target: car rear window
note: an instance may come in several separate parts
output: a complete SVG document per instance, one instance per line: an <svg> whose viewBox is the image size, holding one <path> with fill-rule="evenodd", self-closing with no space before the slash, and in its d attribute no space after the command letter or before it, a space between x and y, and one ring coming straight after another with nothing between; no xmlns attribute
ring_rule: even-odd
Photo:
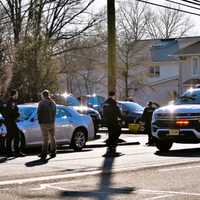
<svg viewBox="0 0 200 200"><path fill-rule="evenodd" d="M28 120L32 115L35 111L37 109L33 107L19 107L19 111L20 115L19 120L22 121Z"/></svg>
<svg viewBox="0 0 200 200"><path fill-rule="evenodd" d="M130 102L123 102L125 103L121 103L122 107L122 109L125 109L133 111L143 111L144 109L142 106L136 103Z"/></svg>

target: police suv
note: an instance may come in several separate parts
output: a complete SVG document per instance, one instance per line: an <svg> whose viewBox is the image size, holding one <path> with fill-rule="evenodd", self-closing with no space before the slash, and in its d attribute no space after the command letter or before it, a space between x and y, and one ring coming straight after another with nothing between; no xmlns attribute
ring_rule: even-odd
<svg viewBox="0 0 200 200"><path fill-rule="evenodd" d="M182 96L178 97L176 101L172 105L168 105L160 108L154 111L152 118L152 134L155 139L156 147L161 151L168 151L172 146L173 142L182 143L200 143L200 87L195 89L190 89L185 92Z"/></svg>

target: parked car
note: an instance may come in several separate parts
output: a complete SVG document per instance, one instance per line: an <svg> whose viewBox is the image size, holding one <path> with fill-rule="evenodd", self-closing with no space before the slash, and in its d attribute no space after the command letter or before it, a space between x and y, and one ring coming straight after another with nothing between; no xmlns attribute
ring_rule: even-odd
<svg viewBox="0 0 200 200"><path fill-rule="evenodd" d="M122 119L121 123L122 127L123 127L127 128L131 126L131 124L138 124L139 130L137 131L143 131L143 130L141 126L141 119L144 109L145 108L137 103L129 101L117 101L118 105L120 108L122 116Z"/></svg>
<svg viewBox="0 0 200 200"><path fill-rule="evenodd" d="M190 89L185 92L182 96L178 97L176 101L171 105L164 106L154 111L152 119L152 134L155 139L156 143L156 147L161 151L168 151L172 146L173 142L182 143L200 143L200 89Z"/></svg>
<svg viewBox="0 0 200 200"><path fill-rule="evenodd" d="M61 105L56 105L57 109L56 113L55 130L56 143L59 145L63 145L68 144L76 151L80 151L85 145L88 140L94 139L94 128L92 120L89 116L85 115L81 115L72 108ZM18 106L19 108L20 116L18 120L17 124L21 131L20 140L23 147L37 146L42 144L42 136L39 124L37 118L37 112L38 104L24 104ZM1 138L5 138L6 134L6 128L2 123L0 127L0 132Z"/></svg>
<svg viewBox="0 0 200 200"><path fill-rule="evenodd" d="M88 95L80 96L79 98L82 104L92 108L96 110L101 114L102 114L103 104L105 101L106 100L105 97L98 95L94 94L92 95Z"/></svg>
<svg viewBox="0 0 200 200"><path fill-rule="evenodd" d="M81 103L76 97L71 94L64 93L63 95L60 95L56 98L58 102L67 106L70 106L78 112L82 114L84 114L89 115L92 119L94 124L95 132L95 138L101 122L101 116L98 111L92 108L82 104Z"/></svg>

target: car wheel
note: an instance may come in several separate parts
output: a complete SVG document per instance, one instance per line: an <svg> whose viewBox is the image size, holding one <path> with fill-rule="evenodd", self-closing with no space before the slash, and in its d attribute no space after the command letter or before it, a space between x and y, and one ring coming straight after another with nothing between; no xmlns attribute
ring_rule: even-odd
<svg viewBox="0 0 200 200"><path fill-rule="evenodd" d="M165 152L169 151L169 150L172 146L173 142L169 141L156 140L155 142L156 146L161 152Z"/></svg>
<svg viewBox="0 0 200 200"><path fill-rule="evenodd" d="M81 151L82 149L85 145L87 140L86 133L85 134L84 130L79 129L75 131L73 135L72 141L71 142L71 146L74 150L75 151Z"/></svg>

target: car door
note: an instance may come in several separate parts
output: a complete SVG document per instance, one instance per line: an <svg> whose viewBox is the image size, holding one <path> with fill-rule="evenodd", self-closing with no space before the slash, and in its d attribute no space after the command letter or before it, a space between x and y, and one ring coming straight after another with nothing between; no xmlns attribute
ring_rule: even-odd
<svg viewBox="0 0 200 200"><path fill-rule="evenodd" d="M55 133L56 141L59 143L68 143L72 140L71 139L73 131L73 125L70 119L70 114L64 107L60 107L58 106L56 110L56 114L55 129Z"/></svg>
<svg viewBox="0 0 200 200"><path fill-rule="evenodd" d="M37 117L37 110L35 107L34 111L31 116L27 119L23 121L23 128L25 133L26 141L27 145L35 145L42 144L42 142L43 140L41 131L39 123ZM25 112L24 110L23 112Z"/></svg>

